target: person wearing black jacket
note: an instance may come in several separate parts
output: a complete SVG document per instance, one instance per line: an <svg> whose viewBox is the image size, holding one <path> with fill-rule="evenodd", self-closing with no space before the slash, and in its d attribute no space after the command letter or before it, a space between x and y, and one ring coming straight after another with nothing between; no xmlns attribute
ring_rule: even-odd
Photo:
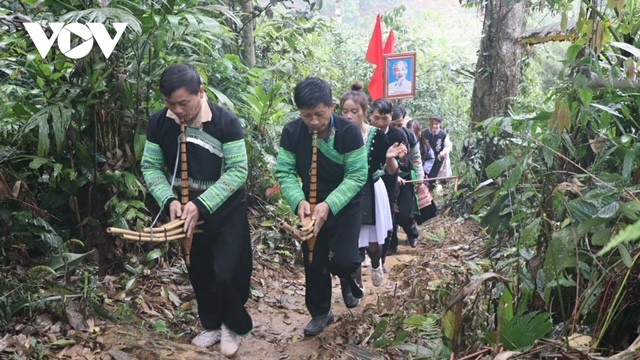
<svg viewBox="0 0 640 360"><path fill-rule="evenodd" d="M371 106L370 122L387 136L387 142L393 144L398 143L403 145L407 150L411 147L406 133L397 127L391 126L392 112L393 107L390 101L386 99L377 99ZM383 174L382 179L386 188L388 195L391 213L394 225L397 221L396 216L397 216L396 209L398 202L398 197L400 193L399 178L397 173L392 174ZM388 233L382 251L382 261L383 267L387 255L397 249L397 238L393 244L393 230ZM410 156L404 155L397 158L399 170L401 172L411 171L412 165Z"/></svg>
<svg viewBox="0 0 640 360"><path fill-rule="evenodd" d="M188 64L176 64L167 68L161 75L160 84L166 107L152 115L147 130L147 137L141 162L142 172L150 192L160 206L168 213L171 220L178 218L185 220L184 232L193 237L191 252L191 263L187 268L198 305L198 314L204 330L191 341L195 345L207 348L221 341L221 352L228 357L237 352L242 336L249 334L253 327L252 320L245 306L249 296L252 267L251 246L244 184L247 178L248 166L243 130L239 119L229 111L207 100L199 74L193 66ZM177 197L176 190L180 188L180 182L173 179L173 185L167 178L166 169L176 169L177 155L180 144L182 123L186 125L186 135L190 201L183 206ZM198 228L203 232L194 234L195 224L201 219L204 223Z"/></svg>
<svg viewBox="0 0 640 360"><path fill-rule="evenodd" d="M346 119L333 113L334 109L331 86L324 80L314 76L297 83L294 92L294 101L300 112L300 117L286 124L282 132L275 174L281 186L282 193L292 209L303 223L309 216L314 222L313 233L316 237L312 262L308 256L310 251L307 240L302 244L305 272L305 303L312 318L303 331L306 336L313 336L322 332L334 319L331 309L332 286L331 274L337 275L342 282L349 285L352 295L356 298L363 297L363 290L356 281L356 272L362 260L359 253L358 242L361 220L361 199L360 192L367 179L368 172L367 155L359 128ZM317 183L311 184L312 148L314 131L317 135ZM312 213L309 201L312 185L317 192L317 202Z"/></svg>
<svg viewBox="0 0 640 360"><path fill-rule="evenodd" d="M417 200L416 196L417 186L425 186L420 183L405 183L405 180L416 180L420 181L424 179L424 174L420 152L420 148L418 140L413 132L403 126L406 113L402 107L394 106L392 112L392 116L391 125L399 129L406 135L408 143L410 156L408 160L408 169L401 171L398 176L399 189L397 214L395 218L390 245L390 250L393 252L397 251L398 242L397 233L398 226L402 227L407 237L408 244L412 247L416 247L418 242L419 234L415 221L416 202Z"/></svg>

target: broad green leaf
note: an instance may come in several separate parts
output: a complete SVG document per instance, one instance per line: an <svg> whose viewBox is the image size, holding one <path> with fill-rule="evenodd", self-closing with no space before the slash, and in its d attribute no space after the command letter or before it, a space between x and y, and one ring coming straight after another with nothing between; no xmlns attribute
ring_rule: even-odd
<svg viewBox="0 0 640 360"><path fill-rule="evenodd" d="M504 189L509 190L514 189L520 182L522 178L522 175L528 161L528 155L523 160L519 162L515 168L509 175L507 179L504 184Z"/></svg>
<svg viewBox="0 0 640 360"><path fill-rule="evenodd" d="M162 256L162 250L157 248L148 253L146 257L146 261L149 262L150 262L159 258Z"/></svg>
<svg viewBox="0 0 640 360"><path fill-rule="evenodd" d="M217 89L213 87L207 85L207 89L212 92L219 103L228 107L230 109L229 110L233 111L234 105L232 101L223 93Z"/></svg>
<svg viewBox="0 0 640 360"><path fill-rule="evenodd" d="M626 51L629 53L633 54L634 57L640 57L640 49L630 44L622 42L611 42L610 45Z"/></svg>
<svg viewBox="0 0 640 360"><path fill-rule="evenodd" d="M613 218L617 213L620 207L620 205L618 202L614 202L602 208L597 212L596 216L600 218L609 219Z"/></svg>
<svg viewBox="0 0 640 360"><path fill-rule="evenodd" d="M602 249L598 252L597 256L601 256L607 253L620 244L626 243L637 240L640 236L640 220L632 224L627 226L612 238L610 242Z"/></svg>
<svg viewBox="0 0 640 360"><path fill-rule="evenodd" d="M481 223L482 226L489 226L491 234L493 237L497 232L501 225L503 220L500 214L509 198L508 194L504 194L497 197L482 218ZM508 220L505 221L508 223Z"/></svg>
<svg viewBox="0 0 640 360"><path fill-rule="evenodd" d="M637 148L634 147L633 149L630 149L625 152L624 161L623 159L622 177L625 179L631 179L631 174L634 169L634 165L637 157Z"/></svg>
<svg viewBox="0 0 640 360"><path fill-rule="evenodd" d="M61 105L56 110L52 112L52 127L54 131L54 136L56 144L56 149L57 153L61 153L63 142L64 142L68 127L71 122L71 109L65 108Z"/></svg>
<svg viewBox="0 0 640 360"><path fill-rule="evenodd" d="M85 253L80 254L76 253L65 253L52 255L49 262L49 267L56 271L65 268L65 265L69 269L75 268L80 262L83 259L95 251L96 250L92 250Z"/></svg>
<svg viewBox="0 0 640 360"><path fill-rule="evenodd" d="M617 111L609 107L594 103L591 103L591 106L604 111L608 113L617 117L622 117Z"/></svg>
<svg viewBox="0 0 640 360"><path fill-rule="evenodd" d="M581 236L589 234L599 227L609 222L611 220L607 218L595 217L586 220L582 222L578 222L577 231L577 236Z"/></svg>
<svg viewBox="0 0 640 360"><path fill-rule="evenodd" d="M631 268L633 265L633 261L630 254L628 249L626 248L625 244L618 244L617 247L619 254L620 252L621 259L627 268Z"/></svg>
<svg viewBox="0 0 640 360"><path fill-rule="evenodd" d="M570 63L576 60L578 55L582 49L582 45L578 44L572 44L567 50L567 59Z"/></svg>
<svg viewBox="0 0 640 360"><path fill-rule="evenodd" d="M591 241L592 245L601 246L605 245L611 238L612 233L610 228L605 228L603 229L599 229L594 232L591 238Z"/></svg>
<svg viewBox="0 0 640 360"><path fill-rule="evenodd" d="M384 348L390 345L390 341L385 338L379 338L373 342L375 348Z"/></svg>
<svg viewBox="0 0 640 360"><path fill-rule="evenodd" d="M555 154L549 149L558 150L562 140L561 135L557 132L550 132L542 138L542 142L545 146L542 149L542 153L547 167L551 168L554 162Z"/></svg>
<svg viewBox="0 0 640 360"><path fill-rule="evenodd" d="M411 334L410 332L403 329L400 330L395 333L394 343L401 343L405 341Z"/></svg>
<svg viewBox="0 0 640 360"><path fill-rule="evenodd" d="M488 177L493 178L497 177L510 167L516 164L516 160L511 154L501 159L495 161L484 170Z"/></svg>
<svg viewBox="0 0 640 360"><path fill-rule="evenodd" d="M128 34L128 30L130 29L137 34L141 34L142 30L140 22L136 16L129 10L125 8L111 7L98 7L84 10L66 12L63 16L59 19L66 22L78 22L82 23L93 22L98 22L103 23L107 21L127 23L127 28L124 35Z"/></svg>
<svg viewBox="0 0 640 360"><path fill-rule="evenodd" d="M50 150L49 128L48 119L48 113L46 117L44 115L40 118L40 122L38 128L38 135L39 133L38 140L39 138L38 145L38 153L37 151L38 156L45 156Z"/></svg>
<svg viewBox="0 0 640 360"><path fill-rule="evenodd" d="M638 219L640 215L640 201L638 200L634 200L625 203L620 206L620 213L628 218L633 221L638 220Z"/></svg>
<svg viewBox="0 0 640 360"><path fill-rule="evenodd" d="M576 261L573 246L573 238L571 229L569 228L554 233L548 247L543 268L545 279L550 282L556 279L565 268L575 266Z"/></svg>
<svg viewBox="0 0 640 360"><path fill-rule="evenodd" d="M134 289L137 288L137 278L135 277L131 277L127 282L125 287L125 291L129 291Z"/></svg>
<svg viewBox="0 0 640 360"><path fill-rule="evenodd" d="M510 291L506 287L500 298L498 305L497 314L499 327L502 328L512 320L514 316L514 310L513 306L514 304L513 297Z"/></svg>
<svg viewBox="0 0 640 360"><path fill-rule="evenodd" d="M144 151L144 147L146 142L146 134L141 133L140 134L138 129L136 129L134 136L134 151L136 158L136 160L140 160L142 157Z"/></svg>
<svg viewBox="0 0 640 360"><path fill-rule="evenodd" d="M453 337L455 326L456 315L453 311L449 310L445 313L445 314L442 321L443 331L443 333L447 339L451 340Z"/></svg>
<svg viewBox="0 0 640 360"><path fill-rule="evenodd" d="M545 146L542 150L543 157L547 166L547 167L552 168L555 155L555 154L547 148Z"/></svg>
<svg viewBox="0 0 640 360"><path fill-rule="evenodd" d="M593 96L593 90L589 88L585 87L583 88L579 88L578 90L578 94L581 101L584 106L589 106L591 103Z"/></svg>
<svg viewBox="0 0 640 360"><path fill-rule="evenodd" d="M374 331L372 335L371 334L372 339L377 339L381 337L385 332L387 329L388 325L388 321L384 319L381 319L376 325L375 331Z"/></svg>
<svg viewBox="0 0 640 360"><path fill-rule="evenodd" d="M573 218L579 222L584 222L589 219L593 218L598 212L598 208L592 203L585 200L581 198L577 198L579 199L572 200L567 203L567 209L570 213Z"/></svg>
<svg viewBox="0 0 640 360"><path fill-rule="evenodd" d="M568 16L568 12L566 9L562 14L560 26L561 31L564 32L567 30Z"/></svg>
<svg viewBox="0 0 640 360"><path fill-rule="evenodd" d="M36 170L40 168L43 165L49 162L50 161L48 158L40 157L33 157L32 161L28 164L29 168Z"/></svg>

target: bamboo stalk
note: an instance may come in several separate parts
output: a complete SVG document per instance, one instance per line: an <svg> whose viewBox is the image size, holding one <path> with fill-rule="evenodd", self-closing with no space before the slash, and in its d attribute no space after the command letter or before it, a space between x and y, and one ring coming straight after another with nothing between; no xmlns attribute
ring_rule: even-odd
<svg viewBox="0 0 640 360"><path fill-rule="evenodd" d="M139 242L144 242L159 243L177 240L181 240L187 237L185 233L178 233L174 235L167 235L161 234L163 235L157 234L156 235L150 234L138 233L136 234L120 234L120 237L125 240ZM193 233L201 233L201 230L197 230Z"/></svg>
<svg viewBox="0 0 640 360"><path fill-rule="evenodd" d="M166 231L174 229L184 224L184 220L180 219L175 219L160 227L156 228L152 228L148 227L143 229L144 233L157 232Z"/></svg>
<svg viewBox="0 0 640 360"><path fill-rule="evenodd" d="M168 231L158 231L154 229L150 232L139 232L126 229L122 229L113 227L110 227L106 229L108 233L119 235L120 234L134 236L140 235L149 237L150 235L161 236L169 236L179 234L184 230L182 228L178 228Z"/></svg>
<svg viewBox="0 0 640 360"><path fill-rule="evenodd" d="M185 122L181 122L181 129L180 155L181 159L181 203L183 207L189 202L189 178L188 173L187 150L187 127ZM192 237L182 237L182 243L183 253L186 266L189 267L191 258L190 256L190 252L192 244Z"/></svg>
<svg viewBox="0 0 640 360"><path fill-rule="evenodd" d="M154 228L145 228L144 227L143 232L148 233L159 233L171 231L175 231L175 229L184 224L184 220L179 219L175 219L170 222L162 226ZM196 225L201 225L205 222L203 220L196 222Z"/></svg>
<svg viewBox="0 0 640 360"><path fill-rule="evenodd" d="M121 237L126 240L136 241L141 242L164 242L182 239L186 237L186 234L182 233L184 234L180 234L169 236L155 236L152 238L153 237L134 236L126 234L122 234Z"/></svg>
<svg viewBox="0 0 640 360"><path fill-rule="evenodd" d="M317 130L313 132L312 141L312 158L311 162L310 185L309 199L311 216L313 216L314 211L317 203L317 186L318 188L317 179L317 139L318 135ZM309 264L313 262L313 253L315 245L316 236L312 236L311 238L307 240L309 252L308 257Z"/></svg>

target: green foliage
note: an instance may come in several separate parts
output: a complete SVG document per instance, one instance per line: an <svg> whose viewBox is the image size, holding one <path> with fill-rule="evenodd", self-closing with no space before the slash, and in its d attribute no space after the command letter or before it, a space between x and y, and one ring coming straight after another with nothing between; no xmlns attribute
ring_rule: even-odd
<svg viewBox="0 0 640 360"><path fill-rule="evenodd" d="M532 346L535 342L550 333L553 328L553 323L551 319L551 314L547 313L539 313L533 312L522 315L515 316L501 324L500 333L498 338L494 338L492 334L488 334L488 339L490 343L495 343L500 342L506 350L523 350Z"/></svg>
<svg viewBox="0 0 640 360"><path fill-rule="evenodd" d="M427 232L426 234L426 238L438 244L443 243L446 238L446 234L444 229L443 228L439 228L434 232Z"/></svg>
<svg viewBox="0 0 640 360"><path fill-rule="evenodd" d="M519 265L505 268L519 287L514 288L512 299L500 297L497 313L500 326L487 332L487 340L504 343L507 349L521 349L549 332L553 324L545 311L553 311L553 322L569 321L592 328L597 346L613 346L624 331L630 331L622 319L638 318L631 304L635 301L626 289L637 284L628 274L637 267L638 200L637 194L640 163L636 154L640 141L637 135L638 95L634 89L619 85L614 78L624 82L630 71L627 57L635 53L638 45L632 39L625 44L616 41L622 32L635 31L622 23L640 24L638 20L622 19L621 14L635 11L632 3L622 2L618 13L607 9L600 15L607 25L599 28L581 11L574 43L566 48L561 71L549 63L558 53L555 47L544 47L549 60L536 59L538 53L529 59L527 80L513 116L508 118L488 119L479 128L485 135L501 137L494 145L506 154L483 169L490 179L476 187L470 197L475 200L474 209L493 240L487 247L504 249L502 263ZM535 79L534 73L540 65L559 75L554 86L547 76ZM597 304L611 303L604 312ZM593 86L602 81L604 86Z"/></svg>

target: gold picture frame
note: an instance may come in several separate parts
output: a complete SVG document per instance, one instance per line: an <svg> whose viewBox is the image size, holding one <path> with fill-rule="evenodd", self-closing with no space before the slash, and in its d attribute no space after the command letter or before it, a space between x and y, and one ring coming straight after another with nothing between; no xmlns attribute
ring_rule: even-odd
<svg viewBox="0 0 640 360"><path fill-rule="evenodd" d="M409 53L385 54L384 57L385 68L384 79L385 79L384 94L385 98L392 100L392 99L415 98L416 52L407 52Z"/></svg>

